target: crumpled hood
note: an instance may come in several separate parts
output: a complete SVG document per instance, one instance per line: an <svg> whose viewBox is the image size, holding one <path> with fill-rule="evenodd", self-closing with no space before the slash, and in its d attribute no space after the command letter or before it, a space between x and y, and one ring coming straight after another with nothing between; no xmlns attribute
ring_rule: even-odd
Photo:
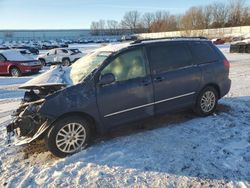
<svg viewBox="0 0 250 188"><path fill-rule="evenodd" d="M49 87L65 87L72 84L68 78L68 74L69 70L68 68L63 68L62 66L58 66L38 76L19 86L19 89L37 89Z"/></svg>

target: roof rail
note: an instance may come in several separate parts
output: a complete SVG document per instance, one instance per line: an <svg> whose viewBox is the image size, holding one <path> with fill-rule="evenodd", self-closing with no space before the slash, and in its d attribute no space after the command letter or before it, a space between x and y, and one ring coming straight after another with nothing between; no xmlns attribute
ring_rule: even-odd
<svg viewBox="0 0 250 188"><path fill-rule="evenodd" d="M156 38L151 38L139 39L135 40L130 44L136 44L140 43L144 41L152 41L157 40L172 39L199 39L208 40L208 38L202 36L196 37L185 37L179 36L177 37L170 37Z"/></svg>

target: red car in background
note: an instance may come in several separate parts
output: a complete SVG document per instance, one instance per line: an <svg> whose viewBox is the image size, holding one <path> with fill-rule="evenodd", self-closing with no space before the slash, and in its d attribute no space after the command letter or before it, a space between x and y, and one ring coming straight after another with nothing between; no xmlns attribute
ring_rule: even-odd
<svg viewBox="0 0 250 188"><path fill-rule="evenodd" d="M0 75L11 75L14 77L18 77L24 74L31 73L37 73L41 70L42 66L40 62L30 57L30 58L21 54L20 53L20 52L13 50L0 50Z"/></svg>
<svg viewBox="0 0 250 188"><path fill-rule="evenodd" d="M222 39L218 38L210 40L214 43L213 44L217 45L224 44L226 42Z"/></svg>

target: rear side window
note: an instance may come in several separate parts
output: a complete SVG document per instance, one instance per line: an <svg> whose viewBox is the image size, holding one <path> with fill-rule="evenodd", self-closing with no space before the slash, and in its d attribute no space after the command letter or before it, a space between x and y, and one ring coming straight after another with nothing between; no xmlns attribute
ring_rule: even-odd
<svg viewBox="0 0 250 188"><path fill-rule="evenodd" d="M190 66L192 63L192 58L190 53L187 48L187 46L183 43L175 43L171 44L161 44L158 46L153 46L149 47L148 51L151 67L154 72L157 73L174 70L180 68Z"/></svg>
<svg viewBox="0 0 250 188"><path fill-rule="evenodd" d="M214 49L207 43L200 43L196 42L198 43L191 44L191 50L194 56L195 60L195 61L197 64L201 64L213 62L219 59L219 58Z"/></svg>

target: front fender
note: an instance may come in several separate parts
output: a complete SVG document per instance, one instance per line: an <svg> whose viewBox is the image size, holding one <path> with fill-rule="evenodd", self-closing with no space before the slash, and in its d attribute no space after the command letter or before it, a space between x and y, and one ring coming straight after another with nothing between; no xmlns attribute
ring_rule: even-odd
<svg viewBox="0 0 250 188"><path fill-rule="evenodd" d="M100 122L99 118L99 114L96 102L95 88L93 84L77 84L79 85L72 86L60 91L53 94L45 98L45 101L41 108L40 107L39 113L44 117L50 119L55 120L62 116L62 115L67 114L73 112L81 112L90 115L96 122Z"/></svg>

